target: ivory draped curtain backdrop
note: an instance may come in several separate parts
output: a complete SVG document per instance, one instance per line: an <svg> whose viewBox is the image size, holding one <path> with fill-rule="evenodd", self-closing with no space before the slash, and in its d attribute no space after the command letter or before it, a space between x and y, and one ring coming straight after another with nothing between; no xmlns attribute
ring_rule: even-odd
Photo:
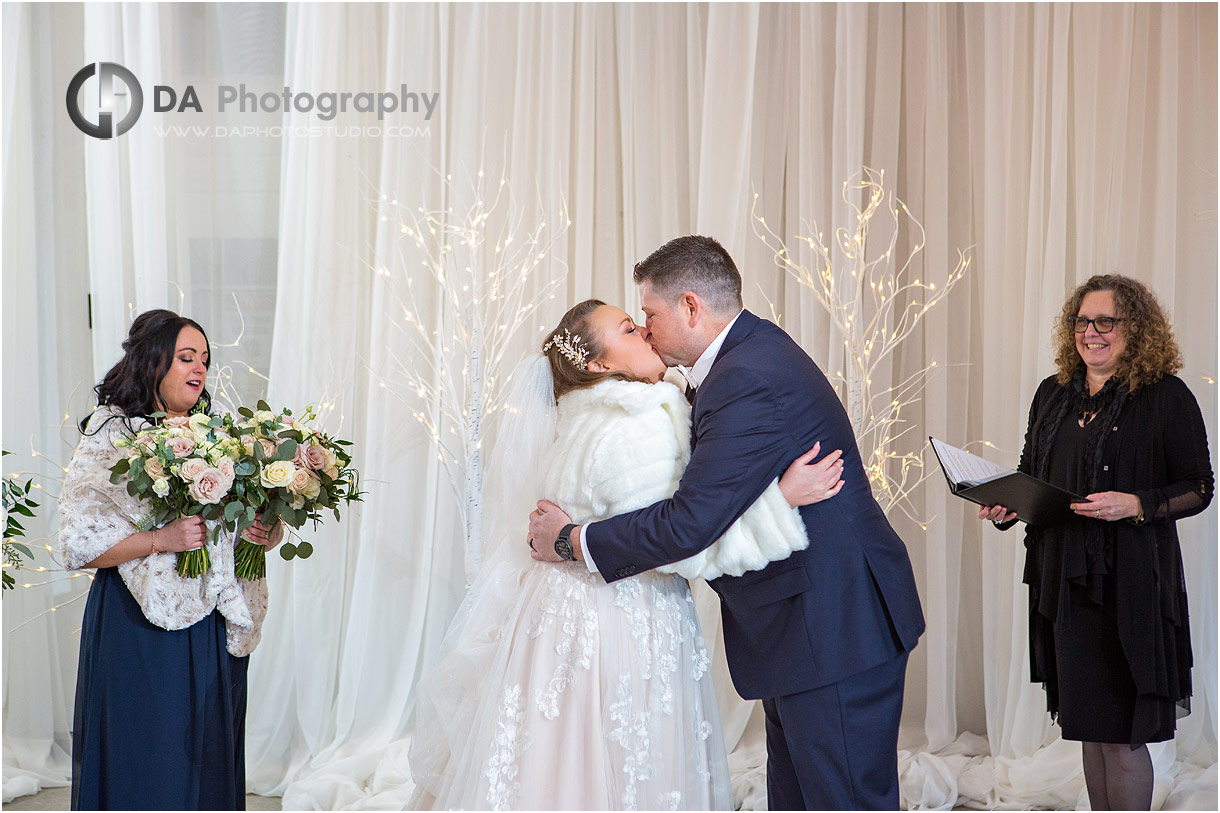
<svg viewBox="0 0 1220 813"><path fill-rule="evenodd" d="M850 223L839 189L862 165L878 169L927 229L915 276L941 281L961 248L972 247L972 269L882 371L895 383L934 360L939 368L922 400L909 410L911 449L928 433L953 442L992 441L996 460L1015 465L1034 387L1051 370L1050 327L1068 290L1095 272L1120 271L1146 281L1172 313L1190 384L1216 444L1216 14L1215 5L756 5L134 5L4 7L4 444L19 452L33 445L66 464L59 418L83 414L88 389L115 359L132 310L178 306L207 325L213 343L233 343L241 329L229 292L238 290L246 327L237 347L215 347L243 396L262 394L261 370L272 403L333 402L327 425L355 441L369 491L364 506L310 536L317 554L309 561L270 565L271 612L252 666L246 761L251 792L285 795L285 805L357 806L405 801L411 687L427 666L464 591L461 520L442 466L401 402L379 384L394 354L407 353L390 288L370 269L419 263L387 215L389 200L439 209L461 198L443 174L503 173L527 216L567 206L571 223L551 254L567 276L535 321L552 325L568 304L593 295L638 312L630 266L669 238L690 232L717 235L743 270L747 308L769 315L771 303L792 335L827 372L843 369L842 343L814 298L778 268L751 226L751 205L784 237ZM894 514L912 556L929 625L909 667L901 762L905 804L925 807L1075 807L1084 802L1078 746L1058 739L1039 686L1028 683L1022 537L979 527L970 505L949 497L936 475L914 495L927 530ZM127 135L107 143L85 138L67 121L61 97L73 72L96 59L124 63L147 84L239 84L314 91L411 90L441 93L433 118L390 116L385 121L428 130L405 136L159 137L151 112ZM65 782L81 601L26 622L83 590L81 578L4 597L4 798ZM1158 806L1214 810L1216 797L1216 507L1181 524L1195 647L1194 708L1172 743L1154 747ZM745 703L726 706L726 738L757 754L757 719ZM313 114L249 115L253 124L311 125ZM437 321L435 291L423 276L424 319ZM93 331L83 322L83 291L93 294ZM330 123L339 128L371 123L351 112ZM231 126L235 119L208 113L190 122ZM700 593L705 619L716 603Z"/></svg>

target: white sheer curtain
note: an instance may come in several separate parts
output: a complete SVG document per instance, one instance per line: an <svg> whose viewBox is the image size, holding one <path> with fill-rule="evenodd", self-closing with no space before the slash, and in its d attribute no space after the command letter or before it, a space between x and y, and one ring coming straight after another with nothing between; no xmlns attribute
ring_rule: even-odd
<svg viewBox="0 0 1220 813"><path fill-rule="evenodd" d="M566 305L589 296L637 306L630 265L673 235L695 232L718 235L745 274L747 308L769 315L772 302L784 325L826 370L842 370L841 340L807 292L772 264L771 251L752 234L753 193L759 213L784 236L848 223L841 182L865 165L884 172L928 232L917 272L943 279L959 248L974 246L969 274L898 353L885 374L898 381L934 360L942 370L907 415L918 431L960 441L987 439L1000 462L1015 463L1034 387L1049 371L1051 322L1070 288L1095 272L1118 271L1146 281L1170 310L1187 361L1182 375L1198 398L1216 444L1216 11L1214 5L289 5L277 18L264 6L239 6L209 41L224 57L231 83L258 71L241 61L262 52L248 31L281 32L283 83L302 89L441 92L427 131L407 137L286 136L240 166L268 179L244 236L270 241L278 269L273 324L248 322L246 340L270 342L270 398L335 403L330 425L357 442L369 492L363 506L315 537L310 561L271 566L272 610L260 651L253 657L247 767L252 792L284 794L286 806L361 807L402 801L409 789L402 744L409 734L411 696L463 591L461 529L455 503L426 435L378 381L391 353L403 354L387 289L370 267L419 260L380 217L382 193L410 205L448 206L444 174L504 172L527 210L567 203L572 222L555 255L567 265L566 284L537 320L553 324ZM66 405L63 385L81 363L79 345L58 341L54 309L69 310L69 274L130 275L122 296L110 298L106 315L115 331L126 325L128 297L146 291L176 305L144 277L164 244L171 270L187 200L209 208L219 223L248 195L217 196L221 184L202 171L194 186L145 158L159 153L126 141L126 160L92 154L70 128L64 143L40 143L7 107L26 105L61 128L62 108L48 100L86 59L81 48L99 36L120 36L134 63L138 52L188 73L202 60L197 44L169 37L165 7L5 8L5 442ZM1084 800L1078 746L1059 739L1045 712L1044 692L1028 682L1021 536L984 529L935 479L915 494L928 530L898 517L924 597L929 630L911 658L901 756L904 802L914 807L1075 807ZM1216 796L1216 508L1179 524L1188 575L1195 651L1194 708L1172 743L1154 747L1158 806L1214 809ZM56 713L39 719L44 742L65 743L75 659L63 631L43 620L4 637L6 799L18 752L12 721L39 702ZM129 206L168 212L154 224L122 227L125 244L75 241L86 217L92 232L106 202L90 191L83 212L66 199L92 189L141 188ZM725 701L729 741L758 757L758 723L748 705ZM45 336L40 378L11 362L14 336ZM218 317L231 281L215 273L190 279L188 296L211 297ZM52 307L15 267L59 268ZM42 381L58 362L55 387L42 386L39 407L19 407L12 382ZM93 331L98 370L117 344ZM219 7L182 7L204 20L221 20ZM14 210L13 201L42 200L32 211ZM51 762L43 775L62 777L65 763ZM175 166L172 140L157 161Z"/></svg>

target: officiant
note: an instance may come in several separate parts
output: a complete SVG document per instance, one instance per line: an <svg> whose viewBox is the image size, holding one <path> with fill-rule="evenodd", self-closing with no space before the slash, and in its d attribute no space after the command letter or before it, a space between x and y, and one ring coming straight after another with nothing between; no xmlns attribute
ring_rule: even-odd
<svg viewBox="0 0 1220 813"><path fill-rule="evenodd" d="M1168 319L1153 294L1139 281L1119 275L1094 276L1067 297L1054 337L1056 373L1040 383L1032 404L1019 470L1087 498L1071 506L1075 516L1062 524L1026 530L1025 582L1029 588L1029 642L1032 681L1045 684L1049 712L1056 717L1064 739L1081 741L1084 772L1092 809L1150 809L1154 774L1146 743L1173 739L1177 717L1189 710L1192 658L1186 593L1176 520L1204 511L1211 501L1214 484L1202 414L1188 386L1175 375L1183 362ZM1017 521L1003 505L980 508L979 515L1005 530Z"/></svg>

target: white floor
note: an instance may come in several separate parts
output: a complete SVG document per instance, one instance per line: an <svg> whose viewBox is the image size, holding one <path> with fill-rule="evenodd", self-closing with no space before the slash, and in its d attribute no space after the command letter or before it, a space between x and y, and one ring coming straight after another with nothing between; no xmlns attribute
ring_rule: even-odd
<svg viewBox="0 0 1220 813"><path fill-rule="evenodd" d="M70 801L70 787L48 788L34 795L20 797L9 803L3 805L3 810L68 810ZM246 809L250 811L276 811L281 810L281 800L277 797L265 797L249 794L246 798Z"/></svg>

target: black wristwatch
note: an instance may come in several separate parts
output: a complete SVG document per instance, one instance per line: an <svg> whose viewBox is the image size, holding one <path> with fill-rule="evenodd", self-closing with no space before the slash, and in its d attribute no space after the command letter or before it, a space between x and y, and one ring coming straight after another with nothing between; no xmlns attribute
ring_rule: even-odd
<svg viewBox="0 0 1220 813"><path fill-rule="evenodd" d="M567 524L561 530L554 544L554 549L557 555L567 561L574 561L575 559L570 539L571 531L578 526L575 524Z"/></svg>

